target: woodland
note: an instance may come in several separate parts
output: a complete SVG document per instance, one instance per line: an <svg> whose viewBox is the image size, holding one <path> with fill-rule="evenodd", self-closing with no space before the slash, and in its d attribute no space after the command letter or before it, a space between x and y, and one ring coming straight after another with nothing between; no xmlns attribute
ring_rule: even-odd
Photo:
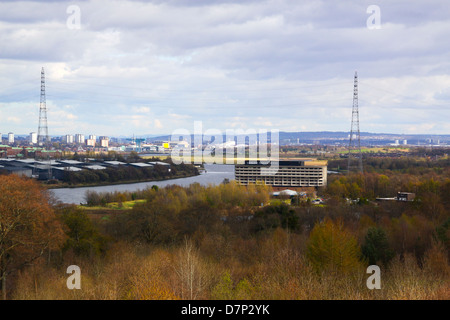
<svg viewBox="0 0 450 320"><path fill-rule="evenodd" d="M381 159L365 159L365 172L361 174L329 174L327 187L317 190L317 194L298 197L273 198L271 187L263 185L239 186L233 180L214 186L193 185L185 187L173 185L162 188L154 187L131 193L86 193L87 206L78 206L58 203L45 188L33 180L12 175L0 175L0 264L1 298L13 300L45 299L116 300L170 300L174 299L255 300L265 299L278 300L375 300L450 299L450 167L447 160ZM381 289L369 289L366 282L369 276L366 270L369 265L378 265L381 271ZM67 267L77 265L81 271L81 289L67 289ZM416 193L413 201L378 201L380 197L395 197L398 191ZM106 204L113 202L123 204L128 201L136 201L132 207L121 210L111 210ZM313 195L325 199L323 204L312 204ZM344 161L332 165L346 166Z"/></svg>

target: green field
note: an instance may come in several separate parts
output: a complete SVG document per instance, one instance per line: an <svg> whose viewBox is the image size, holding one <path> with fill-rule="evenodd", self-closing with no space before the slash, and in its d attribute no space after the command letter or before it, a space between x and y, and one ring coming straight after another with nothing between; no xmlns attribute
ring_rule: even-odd
<svg viewBox="0 0 450 320"><path fill-rule="evenodd" d="M89 210L129 210L133 208L137 203L142 203L147 201L144 199L138 199L140 200L127 201L123 201L121 205L117 202L113 202L109 203L104 206L93 206L79 205L78 207L82 209Z"/></svg>
<svg viewBox="0 0 450 320"><path fill-rule="evenodd" d="M402 152L410 152L409 148L405 147L374 147L372 148L361 148L361 152L364 153L383 153ZM343 154L348 153L348 150L342 150L336 152L339 154ZM353 150L350 152L354 153L358 152L357 150Z"/></svg>

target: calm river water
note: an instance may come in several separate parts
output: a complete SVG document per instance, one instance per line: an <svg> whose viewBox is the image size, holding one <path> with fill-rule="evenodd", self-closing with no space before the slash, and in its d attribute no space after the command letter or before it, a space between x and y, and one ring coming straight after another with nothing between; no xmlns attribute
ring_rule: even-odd
<svg viewBox="0 0 450 320"><path fill-rule="evenodd" d="M235 180L234 171L234 165L213 164L209 165L205 165L206 172L199 175L198 176L161 181L157 181L127 184L123 184L106 186L71 188L51 189L49 190L54 193L56 199L64 203L79 204L85 203L85 194L87 190L99 192L131 191L141 190L156 184L159 187L176 184L182 186L188 186L193 183L199 183L202 185L214 184L212 185L220 184L224 179Z"/></svg>

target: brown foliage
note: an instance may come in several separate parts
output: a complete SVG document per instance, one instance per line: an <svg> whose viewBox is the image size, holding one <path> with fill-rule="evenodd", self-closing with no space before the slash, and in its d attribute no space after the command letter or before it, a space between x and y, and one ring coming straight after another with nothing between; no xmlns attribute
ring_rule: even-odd
<svg viewBox="0 0 450 320"><path fill-rule="evenodd" d="M0 176L0 277L3 287L3 297L6 298L6 279L8 275L33 261L44 254L45 250L57 249L61 244L63 240L63 232L51 206L49 204L49 198L46 192L39 184L34 181L13 175L7 176Z"/></svg>
<svg viewBox="0 0 450 320"><path fill-rule="evenodd" d="M386 205L349 205L344 202L336 201L323 207L310 205L292 207L302 226L296 230L280 226L253 233L254 214L262 201L266 202L268 188L254 186L245 190L231 183L215 187L204 187L196 185L186 188L176 186L146 191L147 202L136 206L134 211L116 215L118 219L97 220L104 225L102 230L116 239L105 255L96 259L76 258L65 254L62 265L46 265L45 261L38 265L21 270L13 296L17 299L238 299L449 299L449 265L444 244L448 231L443 227L438 241L432 241L437 227L444 224L435 214L426 215L419 212L425 207L414 203L390 203ZM359 258L361 246L368 229L379 226L386 230L389 242L396 255L389 265L381 267L381 290L370 290L365 286L368 275ZM82 274L82 290L68 290L65 285L67 277L64 266L79 264ZM392 175L387 179L372 173L369 184L374 190L399 185ZM436 184L428 183L425 190L435 192Z"/></svg>

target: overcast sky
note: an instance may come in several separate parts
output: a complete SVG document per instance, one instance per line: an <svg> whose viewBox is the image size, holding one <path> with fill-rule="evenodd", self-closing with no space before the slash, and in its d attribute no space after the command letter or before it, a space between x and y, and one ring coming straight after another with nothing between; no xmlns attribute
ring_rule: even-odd
<svg viewBox="0 0 450 320"><path fill-rule="evenodd" d="M0 1L0 132L22 134L38 130L41 67L45 69L49 135L60 135L77 133L114 136L122 135L169 134L182 127L193 133L195 121L202 121L204 129L261 129L287 131L350 131L353 99L353 78L356 70L359 77L360 130L365 132L392 133L450 134L450 7L447 0L378 0L300 1L296 0L248 1L177 0L169 1Z"/></svg>

